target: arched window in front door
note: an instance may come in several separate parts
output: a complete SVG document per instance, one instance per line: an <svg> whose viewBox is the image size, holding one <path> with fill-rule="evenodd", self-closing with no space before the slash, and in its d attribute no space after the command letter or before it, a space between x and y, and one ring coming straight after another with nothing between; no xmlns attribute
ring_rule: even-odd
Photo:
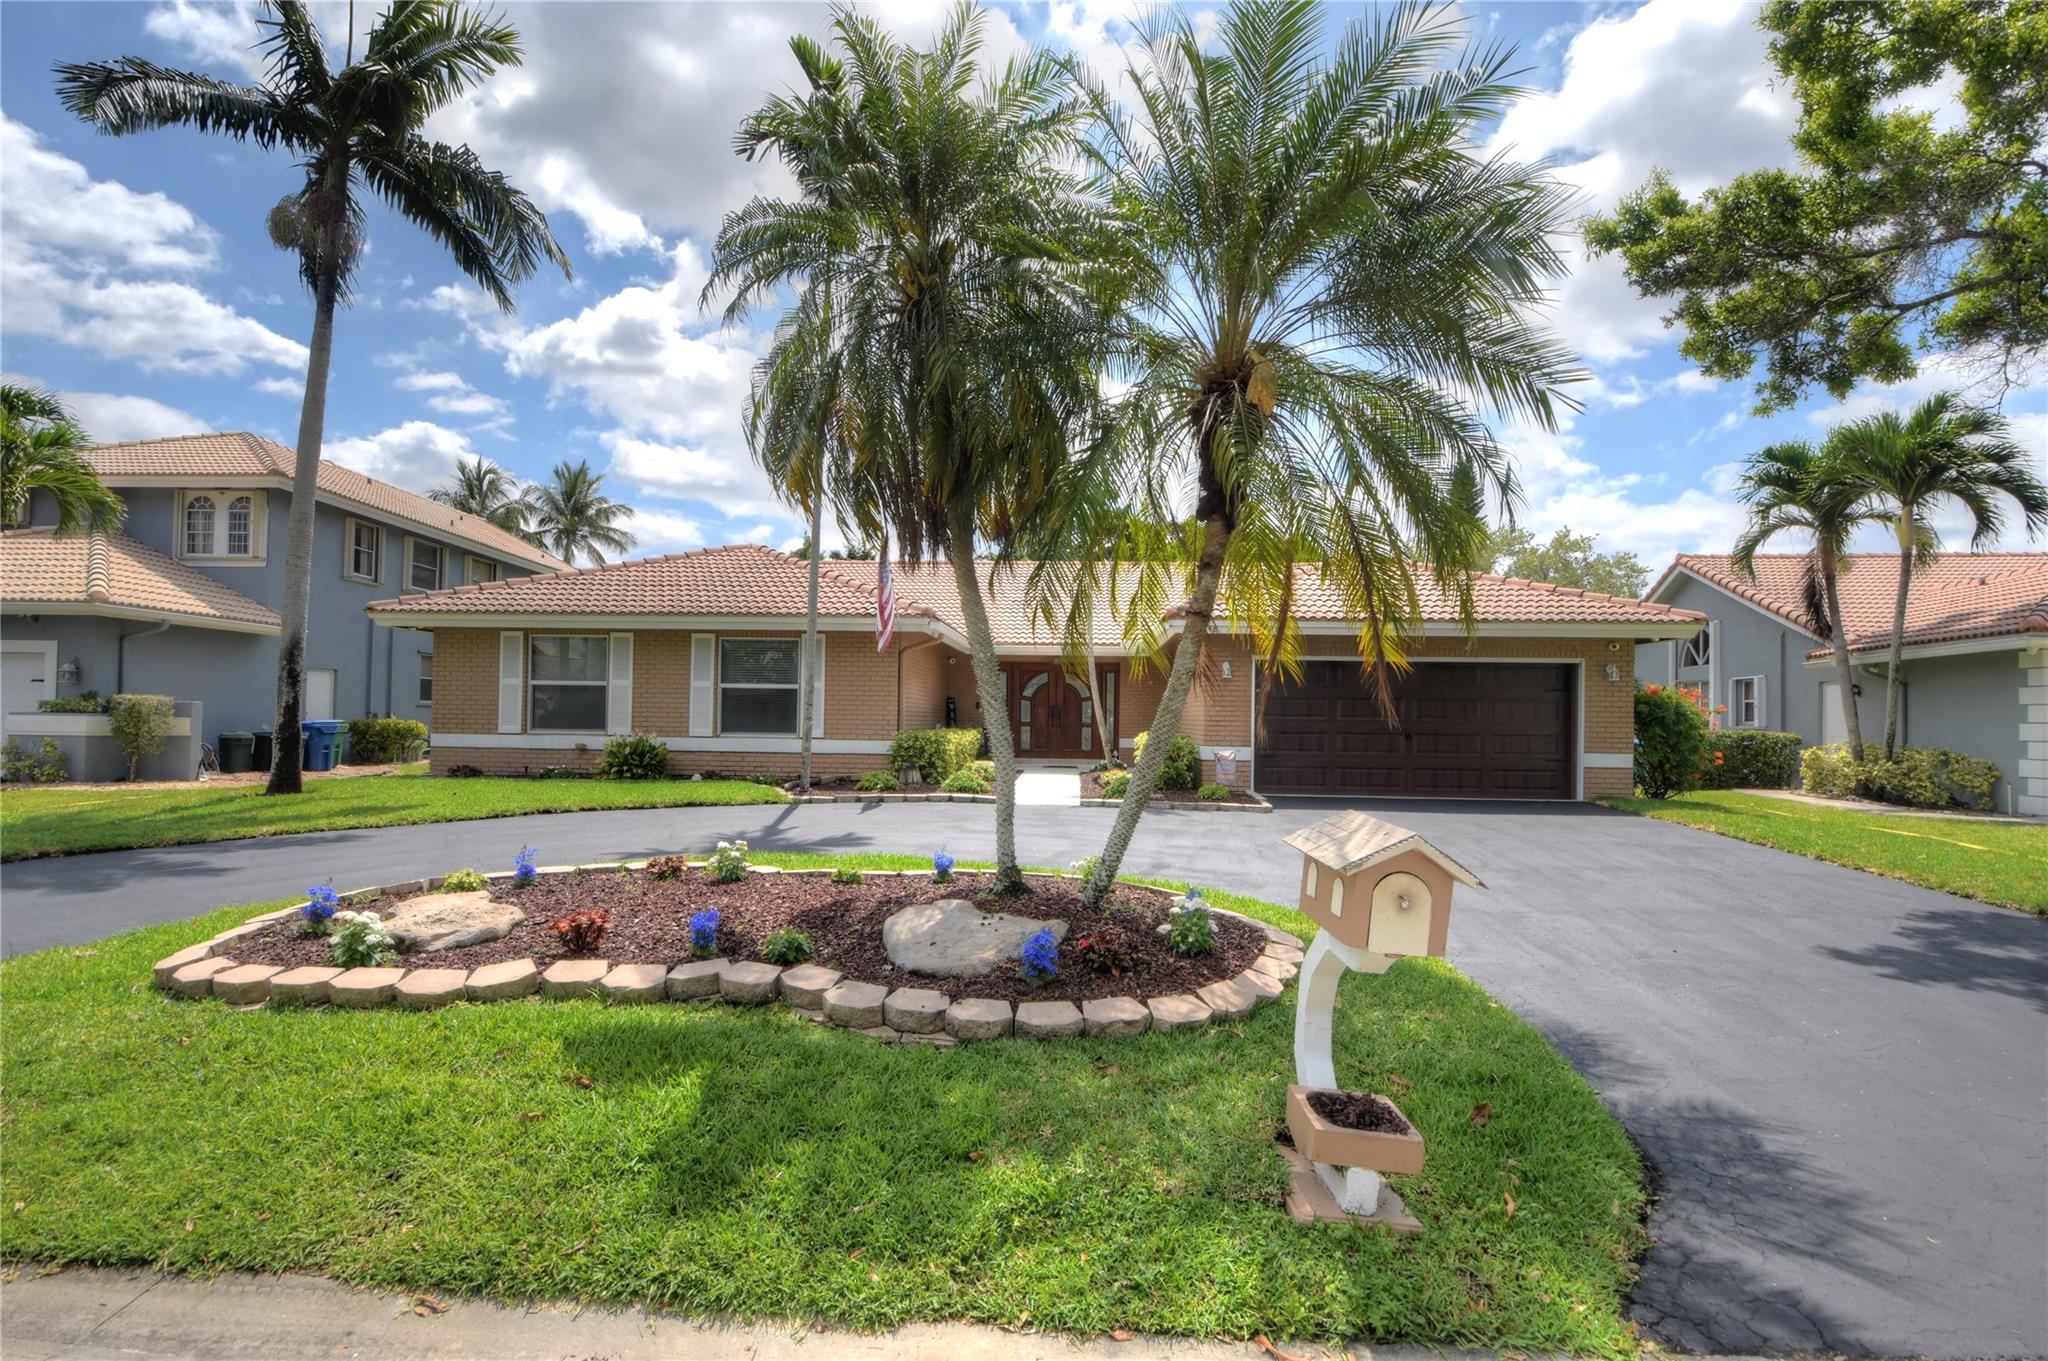
<svg viewBox="0 0 2048 1361"><path fill-rule="evenodd" d="M1036 674L1025 683L1020 691L1018 706L1018 750L1027 751L1031 749L1031 733L1032 699L1050 680L1049 672L1042 672Z"/></svg>

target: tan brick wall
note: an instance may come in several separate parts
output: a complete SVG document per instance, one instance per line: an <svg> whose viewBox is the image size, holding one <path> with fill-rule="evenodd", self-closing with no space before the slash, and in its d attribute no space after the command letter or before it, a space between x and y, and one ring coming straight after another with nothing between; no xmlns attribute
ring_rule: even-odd
<svg viewBox="0 0 2048 1361"><path fill-rule="evenodd" d="M931 728L943 725L948 685L946 658L951 649L936 640L919 638L911 641L907 647L899 645L900 693L899 702L900 728Z"/></svg>
<svg viewBox="0 0 2048 1361"><path fill-rule="evenodd" d="M435 680L430 727L436 731L477 733L497 731L497 665L499 632L494 629L445 628L434 631Z"/></svg>

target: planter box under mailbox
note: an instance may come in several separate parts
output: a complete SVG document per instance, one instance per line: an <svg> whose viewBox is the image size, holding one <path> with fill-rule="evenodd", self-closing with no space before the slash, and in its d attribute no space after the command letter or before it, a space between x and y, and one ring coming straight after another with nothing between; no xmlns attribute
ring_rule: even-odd
<svg viewBox="0 0 2048 1361"><path fill-rule="evenodd" d="M1333 1089L1290 1084L1286 1104L1289 1130L1297 1150L1311 1162L1370 1169L1385 1174L1416 1175L1423 1169L1425 1147L1422 1135L1390 1099L1375 1093L1374 1097L1396 1113L1408 1128L1402 1133L1359 1130L1332 1123L1313 1109L1308 1098L1319 1091L1341 1096L1354 1094Z"/></svg>

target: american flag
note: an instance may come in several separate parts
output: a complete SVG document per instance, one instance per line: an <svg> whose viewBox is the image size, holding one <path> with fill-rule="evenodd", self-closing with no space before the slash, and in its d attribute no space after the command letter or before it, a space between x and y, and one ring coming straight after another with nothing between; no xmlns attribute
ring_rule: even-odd
<svg viewBox="0 0 2048 1361"><path fill-rule="evenodd" d="M896 604L894 595L890 560L886 537L883 538L878 559L877 598L877 653L886 652L890 646L896 621Z"/></svg>

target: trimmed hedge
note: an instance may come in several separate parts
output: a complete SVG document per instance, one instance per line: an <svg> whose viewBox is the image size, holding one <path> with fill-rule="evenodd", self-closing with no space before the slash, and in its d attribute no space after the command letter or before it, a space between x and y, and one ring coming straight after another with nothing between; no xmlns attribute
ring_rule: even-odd
<svg viewBox="0 0 2048 1361"><path fill-rule="evenodd" d="M941 785L943 792L961 794L985 795L991 792L991 783L973 766L965 766L951 774Z"/></svg>
<svg viewBox="0 0 2048 1361"><path fill-rule="evenodd" d="M1663 799L1703 786L1707 773L1714 769L1707 719L1695 702L1685 692L1652 684L1638 687L1634 701L1635 746L1634 757L1634 782L1645 797Z"/></svg>
<svg viewBox="0 0 2048 1361"><path fill-rule="evenodd" d="M1739 729L1709 732L1709 745L1722 756L1722 762L1709 768L1702 786L1715 789L1738 788L1782 789L1795 787L1800 781L1800 747L1803 740L1800 734L1765 730Z"/></svg>
<svg viewBox="0 0 2048 1361"><path fill-rule="evenodd" d="M889 755L890 767L896 770L912 765L918 768L925 783L941 785L957 771L972 764L980 753L983 735L979 728L937 728L898 731L892 740Z"/></svg>
<svg viewBox="0 0 2048 1361"><path fill-rule="evenodd" d="M1199 747L1192 738L1177 733L1169 742L1162 768L1160 787L1168 790L1183 791L1195 791L1200 784L1201 766ZM1141 731L1134 738L1131 766L1135 767L1142 758L1150 735L1148 731Z"/></svg>
<svg viewBox="0 0 2048 1361"><path fill-rule="evenodd" d="M356 718L348 721L347 736L351 764L385 764L416 760L429 742L428 726L418 720L399 718Z"/></svg>
<svg viewBox="0 0 2048 1361"><path fill-rule="evenodd" d="M1860 767L1853 760L1845 743L1811 748L1802 757L1802 785L1806 793L1834 797L1856 797L1860 785L1879 800L1924 808L1992 808L2002 771L1994 762L1944 749L1901 748L1889 762L1880 757L1867 758Z"/></svg>

